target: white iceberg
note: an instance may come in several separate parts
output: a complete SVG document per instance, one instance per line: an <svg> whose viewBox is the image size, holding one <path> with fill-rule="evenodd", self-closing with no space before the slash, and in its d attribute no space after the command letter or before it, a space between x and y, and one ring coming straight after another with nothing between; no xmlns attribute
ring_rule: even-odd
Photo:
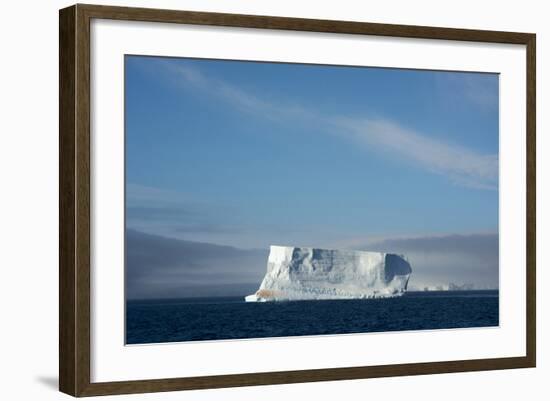
<svg viewBox="0 0 550 401"><path fill-rule="evenodd" d="M255 302L297 300L344 299L379 298L400 296L406 292L408 280L412 271L411 266L404 256L388 253L345 250L333 250L299 247L271 246L267 266L267 272L258 290L254 293L245 297L246 302Z"/></svg>

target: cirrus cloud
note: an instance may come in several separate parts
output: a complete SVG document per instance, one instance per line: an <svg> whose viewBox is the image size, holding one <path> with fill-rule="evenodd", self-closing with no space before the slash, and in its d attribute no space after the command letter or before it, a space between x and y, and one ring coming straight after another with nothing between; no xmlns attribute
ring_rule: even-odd
<svg viewBox="0 0 550 401"><path fill-rule="evenodd" d="M448 177L454 184L475 189L490 190L498 190L498 154L483 154L459 145L448 143L434 139L427 135L402 125L388 118L374 118L362 116L344 116L336 114L321 114L316 111L314 106L296 104L287 99L271 99L250 90L246 90L218 78L210 77L195 66L186 65L168 60L161 60L160 62L176 81L195 88L217 98L242 112L274 121L299 121L308 123L326 134L339 136L346 140L360 143L364 148L387 154L401 160L406 160L419 168ZM467 89L473 91L471 82Z"/></svg>

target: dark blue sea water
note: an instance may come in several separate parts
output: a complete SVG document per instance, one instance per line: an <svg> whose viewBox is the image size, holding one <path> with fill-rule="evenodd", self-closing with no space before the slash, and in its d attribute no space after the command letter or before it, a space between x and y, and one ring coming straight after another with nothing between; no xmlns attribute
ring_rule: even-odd
<svg viewBox="0 0 550 401"><path fill-rule="evenodd" d="M453 292L409 292L402 297L386 299L302 301L255 303L245 303L242 297L201 298L158 300L133 300L127 302L126 319L126 339L128 344L272 337L310 335L356 333L413 330L499 326L499 302L498 291L457 291Z"/></svg>

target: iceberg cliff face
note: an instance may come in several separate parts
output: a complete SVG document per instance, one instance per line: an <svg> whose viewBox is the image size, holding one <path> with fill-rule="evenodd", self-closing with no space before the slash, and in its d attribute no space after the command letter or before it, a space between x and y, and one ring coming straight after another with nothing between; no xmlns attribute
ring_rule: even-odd
<svg viewBox="0 0 550 401"><path fill-rule="evenodd" d="M267 266L267 272L257 292L244 298L247 302L262 301L331 299L375 298L400 296L406 291L408 280L412 271L410 265L403 256L385 253L345 250L331 250L297 247L271 246Z"/></svg>

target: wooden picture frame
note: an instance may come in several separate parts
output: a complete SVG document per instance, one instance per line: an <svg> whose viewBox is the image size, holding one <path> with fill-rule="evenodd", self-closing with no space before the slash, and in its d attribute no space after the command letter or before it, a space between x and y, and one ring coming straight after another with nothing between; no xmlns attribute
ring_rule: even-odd
<svg viewBox="0 0 550 401"><path fill-rule="evenodd" d="M60 166L59 237L59 385L60 391L75 396L87 396L213 388L382 377L534 367L536 362L536 330L535 223L536 196L535 179L535 47L536 39L535 34L368 23L182 11L86 5L79 4L60 10L59 21L60 34L59 39L60 58L59 81ZM527 142L526 245L526 356L512 357L389 365L255 373L111 382L90 382L91 353L90 313L90 100L90 20L101 19L233 27L383 36L526 45L527 101L526 138Z"/></svg>

